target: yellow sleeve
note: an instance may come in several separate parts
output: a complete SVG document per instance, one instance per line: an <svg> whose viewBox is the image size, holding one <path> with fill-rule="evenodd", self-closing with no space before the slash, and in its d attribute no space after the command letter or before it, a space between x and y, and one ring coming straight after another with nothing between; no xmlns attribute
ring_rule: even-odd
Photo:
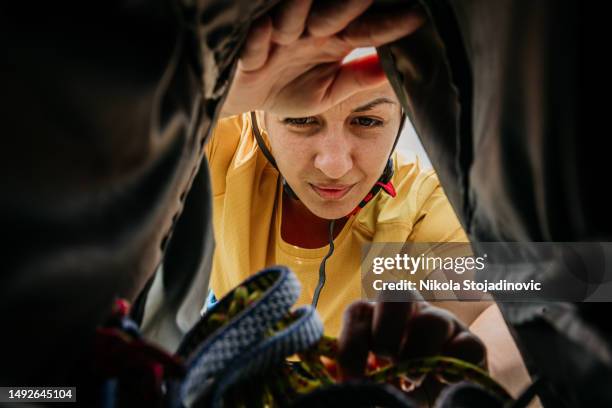
<svg viewBox="0 0 612 408"><path fill-rule="evenodd" d="M213 197L225 193L225 183L227 172L236 152L241 136L244 124L242 115L238 115L220 119L213 130L204 151L209 166L211 179Z"/></svg>
<svg viewBox="0 0 612 408"><path fill-rule="evenodd" d="M434 182L437 184L429 195L425 197L423 203L415 220L413 229L407 241L418 242L470 242L456 216L456 215L436 177L430 177L429 183ZM425 191L431 191L428 187Z"/></svg>

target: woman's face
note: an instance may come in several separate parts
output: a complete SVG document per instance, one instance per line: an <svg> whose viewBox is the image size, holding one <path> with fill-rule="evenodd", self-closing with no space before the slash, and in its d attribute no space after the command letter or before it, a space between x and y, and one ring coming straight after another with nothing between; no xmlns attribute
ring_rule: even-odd
<svg viewBox="0 0 612 408"><path fill-rule="evenodd" d="M270 114L265 115L265 126L268 131L272 153L281 172L302 203L314 214L324 219L337 219L348 215L367 194L382 174L399 128L401 116L399 103L390 85L386 83L377 88L360 92L341 103L316 116L297 118L280 117Z"/></svg>

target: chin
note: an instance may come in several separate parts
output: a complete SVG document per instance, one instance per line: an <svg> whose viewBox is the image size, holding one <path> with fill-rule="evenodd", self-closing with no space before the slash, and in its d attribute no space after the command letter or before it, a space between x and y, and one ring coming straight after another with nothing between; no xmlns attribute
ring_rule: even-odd
<svg viewBox="0 0 612 408"><path fill-rule="evenodd" d="M310 211L315 215L320 218L331 220L336 219L342 218L346 216L354 209L357 204L353 206L345 205L337 205L341 203L330 203L326 205L321 205L307 206Z"/></svg>
<svg viewBox="0 0 612 408"><path fill-rule="evenodd" d="M319 217L324 219L331 220L340 219L346 216L350 213L350 211L342 212L335 212L325 211L325 213L319 214L315 214Z"/></svg>

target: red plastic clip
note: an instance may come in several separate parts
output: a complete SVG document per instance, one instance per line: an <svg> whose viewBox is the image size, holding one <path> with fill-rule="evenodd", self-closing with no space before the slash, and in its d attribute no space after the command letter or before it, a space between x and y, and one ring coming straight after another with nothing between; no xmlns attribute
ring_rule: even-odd
<svg viewBox="0 0 612 408"><path fill-rule="evenodd" d="M384 189L384 191L392 197L396 197L397 193L391 181L387 182L388 183L377 182L376 185L378 185Z"/></svg>
<svg viewBox="0 0 612 408"><path fill-rule="evenodd" d="M387 182L388 183L383 183L379 181L375 185L379 186L388 194L392 197L396 197L397 193L391 181ZM371 201L374 196L374 194L370 191L364 199L360 202L358 206L354 208L348 216L352 216L357 214L369 201Z"/></svg>

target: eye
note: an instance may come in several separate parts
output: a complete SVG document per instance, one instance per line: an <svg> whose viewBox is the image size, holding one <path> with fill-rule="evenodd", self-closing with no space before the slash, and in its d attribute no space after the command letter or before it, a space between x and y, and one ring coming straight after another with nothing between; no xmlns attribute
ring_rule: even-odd
<svg viewBox="0 0 612 408"><path fill-rule="evenodd" d="M317 124L317 119L314 117L304 117L302 118L287 118L282 121L285 124L290 126L299 127L304 127L313 125Z"/></svg>
<svg viewBox="0 0 612 408"><path fill-rule="evenodd" d="M363 117L357 117L352 120L352 124L363 127L368 128L376 127L381 126L383 125L383 121L374 118L362 116Z"/></svg>

